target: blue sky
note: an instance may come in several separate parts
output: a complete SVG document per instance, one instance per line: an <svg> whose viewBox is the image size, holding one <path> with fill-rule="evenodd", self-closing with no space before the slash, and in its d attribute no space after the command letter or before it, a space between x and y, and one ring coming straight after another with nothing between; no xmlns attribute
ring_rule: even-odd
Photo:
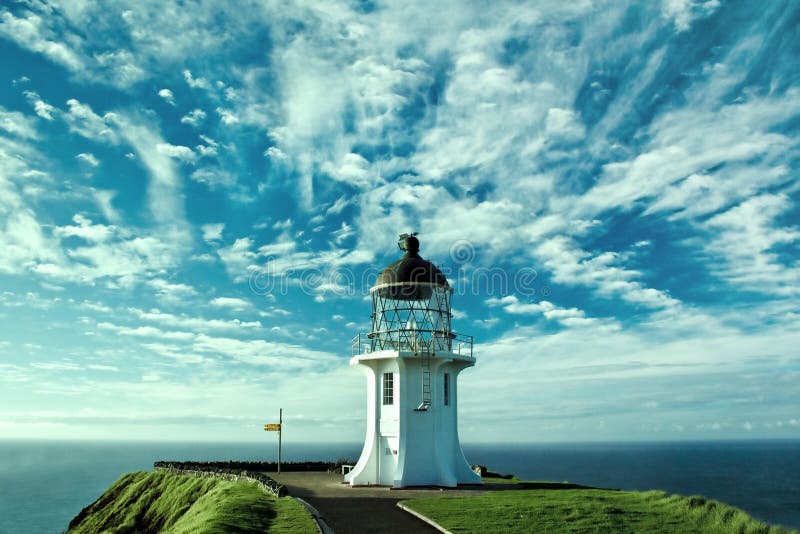
<svg viewBox="0 0 800 534"><path fill-rule="evenodd" d="M0 437L266 440L260 427L284 407L289 441L361 441L364 432L365 394L362 375L348 366L351 337L369 327L368 288L378 269L397 258L396 234L418 230L424 256L445 270L454 287L455 329L475 336L478 365L460 377L460 417L462 441L641 440L645 439L800 438L800 220L798 171L800 167L800 5L792 1L534 2L468 3L288 2L44 2L4 2L0 14Z"/></svg>

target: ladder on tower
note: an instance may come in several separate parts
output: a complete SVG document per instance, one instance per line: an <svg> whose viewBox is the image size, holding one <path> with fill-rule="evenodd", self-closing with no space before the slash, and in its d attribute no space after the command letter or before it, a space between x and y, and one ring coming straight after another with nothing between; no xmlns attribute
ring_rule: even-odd
<svg viewBox="0 0 800 534"><path fill-rule="evenodd" d="M422 384L422 396L420 405L414 411L427 411L431 404L431 375L430 368L432 353L429 351L424 351L420 353L420 360Z"/></svg>

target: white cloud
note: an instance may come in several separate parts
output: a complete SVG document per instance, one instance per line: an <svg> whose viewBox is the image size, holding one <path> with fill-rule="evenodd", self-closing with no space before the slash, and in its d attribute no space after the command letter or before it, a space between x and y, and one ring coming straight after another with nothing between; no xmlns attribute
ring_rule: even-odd
<svg viewBox="0 0 800 534"><path fill-rule="evenodd" d="M265 156L276 160L285 160L289 157L279 148L274 146L270 146L264 153Z"/></svg>
<svg viewBox="0 0 800 534"><path fill-rule="evenodd" d="M180 120L183 123L188 124L196 128L203 122L206 116L206 112L201 109L197 108L182 117Z"/></svg>
<svg viewBox="0 0 800 534"><path fill-rule="evenodd" d="M76 371L81 370L81 367L75 363L62 361L58 362L33 362L29 365L37 369L52 371Z"/></svg>
<svg viewBox="0 0 800 534"><path fill-rule="evenodd" d="M231 173L223 169L215 167L202 167L194 171L189 177L195 182L206 184L211 191L216 190L219 188L229 188L236 185L236 177Z"/></svg>
<svg viewBox="0 0 800 534"><path fill-rule="evenodd" d="M195 78L192 74L190 70L186 69L183 71L183 75L186 82L191 88L198 88L202 89L211 90L211 85L205 78L201 77Z"/></svg>
<svg viewBox="0 0 800 534"><path fill-rule="evenodd" d="M348 153L343 156L338 165L328 162L323 165L322 169L335 179L350 184L361 187L368 187L375 182L375 178L370 175L369 163L364 157L354 153Z"/></svg>
<svg viewBox="0 0 800 534"><path fill-rule="evenodd" d="M162 98L164 101L173 106L175 106L174 94L170 89L165 88L158 90L158 96Z"/></svg>
<svg viewBox="0 0 800 534"><path fill-rule="evenodd" d="M355 231L354 228L343 221L339 229L332 232L332 234L335 238L336 243L340 244L347 239L355 235Z"/></svg>
<svg viewBox="0 0 800 534"><path fill-rule="evenodd" d="M313 368L320 369L329 368L333 365L340 362L340 358L328 353L311 350L301 346L278 343L261 340L243 340L231 338L208 336L201 333L193 346L194 350L201 353L217 353L247 364L273 367L286 370L308 370Z"/></svg>
<svg viewBox="0 0 800 534"><path fill-rule="evenodd" d="M144 79L148 76L148 72L136 62L140 61L135 55L125 48L113 50L107 50L103 52L93 54L94 64L90 66L94 67L91 77L105 82L120 89L125 89L130 87Z"/></svg>
<svg viewBox="0 0 800 534"><path fill-rule="evenodd" d="M203 236L203 240L207 242L214 242L220 240L222 237L222 233L226 223L213 223L211 224L205 224L201 226Z"/></svg>
<svg viewBox="0 0 800 534"><path fill-rule="evenodd" d="M28 159L37 156L26 147L20 146L7 147L2 144L4 138L0 137L0 248L3 252L0 256L0 272L15 274L26 272L31 266L41 262L62 262L64 259L58 246L40 224L34 211L26 202L22 192L17 187L13 179L20 178L30 184L34 183L37 176L35 170L29 166ZM19 149L14 156L7 154L6 149Z"/></svg>
<svg viewBox="0 0 800 534"><path fill-rule="evenodd" d="M581 326L596 323L597 319L586 317L584 312L576 308L565 308L559 307L550 302L545 300L535 303L521 303L515 295L510 295L505 297L487 299L486 304L491 307L502 307L506 313L517 315L534 314L532 315L541 314L548 320L553 320L565 326Z"/></svg>
<svg viewBox="0 0 800 534"><path fill-rule="evenodd" d="M219 319L208 319L183 315L178 315L162 312L156 309L146 311L134 308L128 310L139 319L154 323L163 328L177 328L197 332L226 331L234 331L244 333L248 333L253 331L262 329L262 324L258 321L242 321L238 319L227 320Z"/></svg>
<svg viewBox="0 0 800 534"><path fill-rule="evenodd" d="M792 203L786 195L763 194L752 198L708 220L705 224L713 235L705 249L714 257L722 260L710 262L712 270L723 277L731 284L746 290L756 290L761 293L773 293L781 295L797 295L800 289L800 264L795 260L781 261L775 247L792 244L800 240L800 229L792 226L784 226L777 222L777 218L791 208Z"/></svg>
<svg viewBox="0 0 800 534"><path fill-rule="evenodd" d="M153 236L132 236L128 229L97 224L79 214L73 218L76 224L56 227L53 231L53 235L62 240L72 237L79 237L83 242L65 247L65 257L58 256L41 262L32 267L33 271L43 276L83 283L91 283L98 279L109 278L123 285L130 285L145 276L159 272L174 264L176 260L176 252L174 246Z"/></svg>
<svg viewBox="0 0 800 534"><path fill-rule="evenodd" d="M117 210L113 206L112 201L116 195L116 191L91 189L92 195L97 205L101 212L109 222L117 224L121 221L121 217Z"/></svg>
<svg viewBox="0 0 800 534"><path fill-rule="evenodd" d="M148 185L148 203L155 222L161 226L160 233L174 243L176 254L185 248L188 241L182 196L180 190L181 181L170 156L161 152L157 147L161 144L165 146L164 150L170 151L171 146L163 141L155 128L130 117L114 115L113 120L121 136L131 145L139 159L148 170L151 178Z"/></svg>
<svg viewBox="0 0 800 534"><path fill-rule="evenodd" d="M626 256L616 252L605 252L594 255L581 249L571 240L563 236L557 236L542 243L534 249L534 254L553 275L553 281L570 285L583 285L595 288L600 295L618 297L632 303L654 308L678 306L680 302L672 297L665 291L646 287L638 280L643 275L639 271L626 268L623 263Z"/></svg>
<svg viewBox="0 0 800 534"><path fill-rule="evenodd" d="M87 300L85 300L79 304L80 309L85 309L105 314L109 314L113 312L112 308L104 304Z"/></svg>
<svg viewBox="0 0 800 534"><path fill-rule="evenodd" d="M241 311L250 309L253 307L252 303L242 298L230 297L216 297L209 302L211 306L228 309L235 311Z"/></svg>
<svg viewBox="0 0 800 534"><path fill-rule="evenodd" d="M112 113L108 113L102 117L96 114L88 104L84 104L75 99L69 99L67 103L69 110L64 114L64 118L68 125L70 130L86 138L98 141L104 141L116 144L118 140L118 136L111 126L116 116Z"/></svg>
<svg viewBox="0 0 800 534"><path fill-rule="evenodd" d="M472 323L481 328L491 329L495 326L500 323L500 319L496 317L493 317L485 319L476 319Z"/></svg>
<svg viewBox="0 0 800 534"><path fill-rule="evenodd" d="M32 103L35 111L38 116L46 120L51 121L54 119L53 114L57 112L57 109L40 98L40 97L36 92L30 91L24 91L24 94L28 100L28 101Z"/></svg>
<svg viewBox="0 0 800 534"><path fill-rule="evenodd" d="M73 71L80 71L84 66L80 55L67 46L63 41L56 41L52 31L47 28L42 18L35 14L28 12L26 17L18 18L8 11L4 11L0 16L0 34L15 42L22 47L41 54L53 61L64 66Z"/></svg>
<svg viewBox="0 0 800 534"><path fill-rule="evenodd" d="M662 13L664 17L673 19L676 30L680 32L688 30L694 20L706 17L712 14L720 5L719 0L663 0L662 7Z"/></svg>
<svg viewBox="0 0 800 534"><path fill-rule="evenodd" d="M0 128L12 135L25 139L35 139L39 137L32 118L28 117L21 112L9 111L0 106Z"/></svg>
<svg viewBox="0 0 800 534"><path fill-rule="evenodd" d="M147 285L155 289L157 297L164 302L174 304L186 304L187 300L197 295L197 290L193 287L186 284L169 282L160 278L155 278L147 281Z"/></svg>
<svg viewBox="0 0 800 534"><path fill-rule="evenodd" d="M78 160L83 162L92 167L96 167L99 166L100 162L93 154L89 153L81 153L76 156Z"/></svg>
<svg viewBox="0 0 800 534"><path fill-rule="evenodd" d="M74 225L59 226L54 229L54 235L62 238L67 237L78 237L88 242L95 243L101 243L109 241L114 235L116 231L116 227L97 224L93 224L91 220L80 214L75 214L73 218Z"/></svg>
<svg viewBox="0 0 800 534"><path fill-rule="evenodd" d="M97 324L97 328L104 330L111 331L117 334L133 337L150 338L177 341L191 341L196 337L193 333L182 331L168 331L150 326L140 326L136 327L122 326L107 322L101 322Z"/></svg>
<svg viewBox="0 0 800 534"><path fill-rule="evenodd" d="M556 139L562 139L568 141L576 141L582 139L585 134L585 128L574 110L557 108L552 108L548 110L545 122L545 129L548 134Z"/></svg>
<svg viewBox="0 0 800 534"><path fill-rule="evenodd" d="M232 110L226 109L218 107L216 111L219 115L222 123L226 125L232 125L236 124L240 122L238 118Z"/></svg>
<svg viewBox="0 0 800 534"><path fill-rule="evenodd" d="M253 241L247 237L235 239L234 243L227 247L222 247L217 250L218 255L222 261L229 275L237 282L245 281L252 270L256 269L257 254L252 251Z"/></svg>
<svg viewBox="0 0 800 534"><path fill-rule="evenodd" d="M455 309L451 309L452 318L458 320L462 319L466 319L468 316L467 312Z"/></svg>
<svg viewBox="0 0 800 534"><path fill-rule="evenodd" d="M350 202L344 195L335 201L326 211L326 216L335 215L340 214L343 210Z"/></svg>
<svg viewBox="0 0 800 534"><path fill-rule="evenodd" d="M218 155L218 151L216 146L196 145L195 149L201 157L213 157Z"/></svg>
<svg viewBox="0 0 800 534"><path fill-rule="evenodd" d="M177 159L185 163L193 164L197 159L197 154L189 147L178 145L174 145L167 143L159 143L155 146L158 152L172 158Z"/></svg>
<svg viewBox="0 0 800 534"><path fill-rule="evenodd" d="M637 203L652 203L647 213L676 209L684 211L684 215L702 216L746 198L759 188L774 186L789 179L781 164L784 156L792 143L787 137L775 130L788 114L800 114L800 90L792 89L780 98L772 96L756 97L718 107L704 100L713 96L713 91L700 88L693 98L699 100L692 105L667 112L653 120L647 129L650 140L642 150L631 159L606 165L601 178L596 185L579 199L580 208L594 217L604 210L620 208L629 209Z"/></svg>

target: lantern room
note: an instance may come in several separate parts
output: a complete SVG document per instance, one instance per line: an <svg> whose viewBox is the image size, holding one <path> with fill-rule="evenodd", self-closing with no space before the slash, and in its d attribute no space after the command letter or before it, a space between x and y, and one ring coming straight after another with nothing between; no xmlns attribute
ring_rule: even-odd
<svg viewBox="0 0 800 534"><path fill-rule="evenodd" d="M423 352L450 351L452 347L450 296L452 291L445 277L437 267L419 256L419 242L414 234L402 234L398 246L406 252L402 258L385 268L370 291L372 299L372 327L368 337L371 351L390 350L404 350L418 353Z"/></svg>

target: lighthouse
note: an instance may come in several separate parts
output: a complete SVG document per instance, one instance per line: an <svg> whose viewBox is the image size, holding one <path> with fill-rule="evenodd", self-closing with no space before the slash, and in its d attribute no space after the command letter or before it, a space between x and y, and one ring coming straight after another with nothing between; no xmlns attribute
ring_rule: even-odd
<svg viewBox="0 0 800 534"><path fill-rule="evenodd" d="M481 484L481 478L470 469L460 445L457 426L458 378L461 371L475 365L472 337L455 333L451 327L451 288L445 276L437 267L419 256L419 241L414 234L402 234L398 245L406 254L382 271L370 291L372 303L371 331L353 338L350 366L360 369L366 377L367 409L366 436L360 459L344 479L352 486L383 485L398 488L412 486L437 486L452 487L462 484Z"/></svg>

